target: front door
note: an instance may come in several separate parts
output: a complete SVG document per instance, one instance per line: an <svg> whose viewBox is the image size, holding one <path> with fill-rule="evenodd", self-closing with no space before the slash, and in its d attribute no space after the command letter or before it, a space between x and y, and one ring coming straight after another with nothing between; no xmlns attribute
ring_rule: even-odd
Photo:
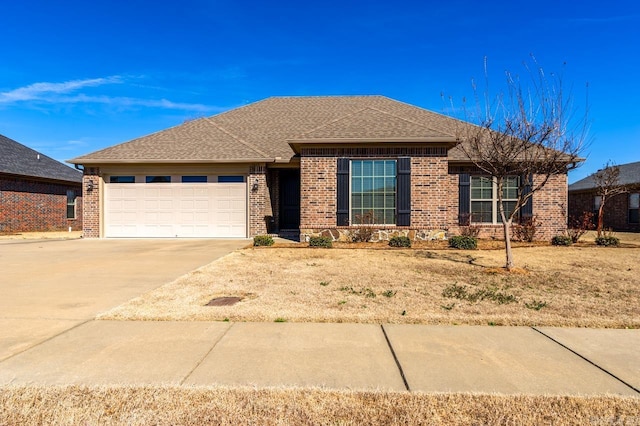
<svg viewBox="0 0 640 426"><path fill-rule="evenodd" d="M298 229L300 222L300 171L295 169L290 170L280 170L280 215L279 226L280 230Z"/></svg>

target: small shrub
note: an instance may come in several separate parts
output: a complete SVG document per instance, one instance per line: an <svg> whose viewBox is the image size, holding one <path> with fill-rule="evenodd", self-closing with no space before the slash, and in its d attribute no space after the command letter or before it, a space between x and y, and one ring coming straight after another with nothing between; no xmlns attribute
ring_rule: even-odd
<svg viewBox="0 0 640 426"><path fill-rule="evenodd" d="M354 218L354 223L362 226L352 231L351 236L351 242L369 242L374 234L374 229L372 225L376 224L376 219L373 211L369 211L362 214L356 214Z"/></svg>
<svg viewBox="0 0 640 426"><path fill-rule="evenodd" d="M532 302L530 303L525 302L525 306L526 308L538 311L547 306L547 303L543 301L536 300L532 300Z"/></svg>
<svg viewBox="0 0 640 426"><path fill-rule="evenodd" d="M534 241L536 233L538 229L542 224L538 219L536 215L532 217L527 217L522 219L520 223L516 223L512 225L512 237L514 241L532 242Z"/></svg>
<svg viewBox="0 0 640 426"><path fill-rule="evenodd" d="M618 238L614 236L610 235L602 235L604 236L596 237L595 241L596 245L608 247L609 246L618 246L620 242Z"/></svg>
<svg viewBox="0 0 640 426"><path fill-rule="evenodd" d="M254 237L253 241L253 245L256 246L270 246L274 244L274 241L272 237L267 235L259 235Z"/></svg>
<svg viewBox="0 0 640 426"><path fill-rule="evenodd" d="M283 323L287 322L287 319L280 317L279 317L275 319L274 322L279 323Z"/></svg>
<svg viewBox="0 0 640 426"><path fill-rule="evenodd" d="M327 286L329 285L329 281L323 281L319 283L321 284L319 285L323 286Z"/></svg>
<svg viewBox="0 0 640 426"><path fill-rule="evenodd" d="M573 243L577 243L582 236L587 232L595 228L594 221L594 214L591 212L585 211L578 218L571 217L568 224L567 235L572 239Z"/></svg>
<svg viewBox="0 0 640 426"><path fill-rule="evenodd" d="M314 237L310 237L309 242L309 247L313 247L330 248L332 247L332 239L329 237L321 236L318 236Z"/></svg>
<svg viewBox="0 0 640 426"><path fill-rule="evenodd" d="M569 246L573 244L573 240L570 236L564 235L557 235L552 238L551 243L552 245L557 246Z"/></svg>
<svg viewBox="0 0 640 426"><path fill-rule="evenodd" d="M396 291L391 290L387 290L383 292L382 295L388 298L390 298L396 295Z"/></svg>
<svg viewBox="0 0 640 426"><path fill-rule="evenodd" d="M367 298L375 298L376 296L375 292L373 292L373 290L369 288L365 288L360 292Z"/></svg>
<svg viewBox="0 0 640 426"><path fill-rule="evenodd" d="M389 241L389 246L394 247L403 247L410 248L411 246L411 241L408 237L404 236L393 236Z"/></svg>
<svg viewBox="0 0 640 426"><path fill-rule="evenodd" d="M469 292L466 286L454 283L444 289L441 296L448 298L453 298L461 300L465 300L471 303L475 303L479 301L488 300L492 301L500 305L517 302L517 299L514 295L503 293L494 288L489 288L479 289L474 292Z"/></svg>
<svg viewBox="0 0 640 426"><path fill-rule="evenodd" d="M471 223L471 217L468 213L462 217L460 222L463 224L460 228L460 232L461 236L472 237L477 238L481 230L481 226L477 225Z"/></svg>
<svg viewBox="0 0 640 426"><path fill-rule="evenodd" d="M449 247L460 249L464 249L471 250L477 248L477 239L476 237L460 235L461 236L454 236L449 239Z"/></svg>

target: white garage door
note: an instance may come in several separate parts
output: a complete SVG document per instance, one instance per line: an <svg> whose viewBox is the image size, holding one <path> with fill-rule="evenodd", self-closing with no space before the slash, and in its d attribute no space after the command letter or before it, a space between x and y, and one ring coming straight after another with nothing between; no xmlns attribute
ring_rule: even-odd
<svg viewBox="0 0 640 426"><path fill-rule="evenodd" d="M105 183L105 237L246 237L246 183L165 183L157 184L135 183Z"/></svg>

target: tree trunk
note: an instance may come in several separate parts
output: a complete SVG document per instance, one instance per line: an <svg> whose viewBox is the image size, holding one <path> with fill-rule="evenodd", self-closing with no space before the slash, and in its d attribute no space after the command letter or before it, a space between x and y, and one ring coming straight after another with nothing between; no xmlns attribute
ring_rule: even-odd
<svg viewBox="0 0 640 426"><path fill-rule="evenodd" d="M510 272L515 266L512 250L511 243L511 230L512 218L507 221L504 212L501 208L500 212L501 216L503 225L504 236L505 240L506 260L505 268Z"/></svg>
<svg viewBox="0 0 640 426"><path fill-rule="evenodd" d="M600 206L598 212L597 227L596 232L597 230L597 237L601 237L602 236L603 226L604 206L604 201L606 200L602 196Z"/></svg>

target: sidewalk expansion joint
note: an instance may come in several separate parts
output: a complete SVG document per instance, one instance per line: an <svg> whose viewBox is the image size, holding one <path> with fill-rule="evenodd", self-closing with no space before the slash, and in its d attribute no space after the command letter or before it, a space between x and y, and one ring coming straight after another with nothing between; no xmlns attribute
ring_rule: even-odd
<svg viewBox="0 0 640 426"><path fill-rule="evenodd" d="M384 327L385 326L381 324L380 326L390 351L396 364L404 384L406 390L410 392L411 390L405 375L401 364L397 356Z"/></svg>
<svg viewBox="0 0 640 426"><path fill-rule="evenodd" d="M228 332L236 323L231 323L221 336L216 340L208 351L185 376L180 382L178 386L182 386L185 382L202 363L209 355L221 340L225 337Z"/></svg>
<svg viewBox="0 0 640 426"><path fill-rule="evenodd" d="M587 362L600 370L623 384L638 393L640 393L640 390L624 380L602 367L564 344L548 335L543 332L535 327L530 327L535 331L557 344L576 355Z"/></svg>
<svg viewBox="0 0 640 426"><path fill-rule="evenodd" d="M8 357L0 359L0 363L15 357L24 353L38 346L43 344L64 334L68 332L86 324L93 321L96 321L95 318L89 318L75 325L56 334L51 336L28 347L20 351L10 355Z"/></svg>

